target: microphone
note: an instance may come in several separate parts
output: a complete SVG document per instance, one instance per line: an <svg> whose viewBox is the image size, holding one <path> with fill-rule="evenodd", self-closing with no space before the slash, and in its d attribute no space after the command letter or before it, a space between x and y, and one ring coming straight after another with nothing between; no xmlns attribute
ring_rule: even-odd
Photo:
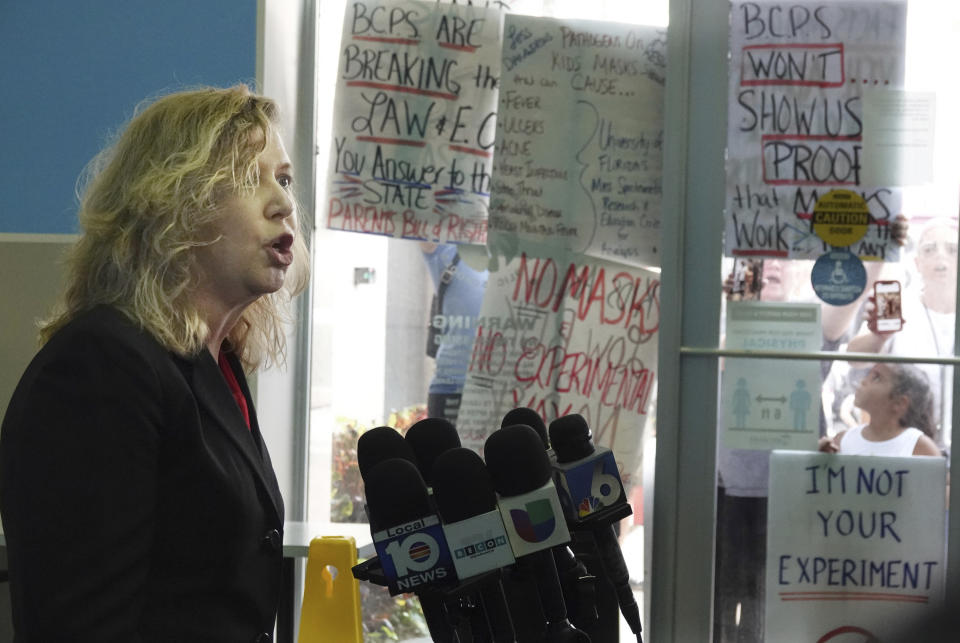
<svg viewBox="0 0 960 643"><path fill-rule="evenodd" d="M406 592L416 592L421 599L421 606L433 641L454 643L458 638L450 624L443 601L435 594L423 591L455 580L455 570L437 515L433 512L426 486L416 466L406 458L388 458L370 467L365 478L365 492L374 547L391 596Z"/></svg>
<svg viewBox="0 0 960 643"><path fill-rule="evenodd" d="M479 455L469 449L458 447L442 452L433 464L434 495L438 511L443 523L443 531L453 555L454 566L458 577L462 580L493 572L490 576L491 581L480 586L480 596L494 642L512 643L517 639L501 581L500 568L514 564L515 560L497 504L497 500L490 475Z"/></svg>
<svg viewBox="0 0 960 643"><path fill-rule="evenodd" d="M555 419L550 425L549 433L555 456L554 474L567 520L574 529L580 527L591 530L599 551L601 567L615 589L620 609L634 634L641 640L641 620L639 610L629 583L629 573L612 524L631 514L614 455L608 448L594 446L591 432L584 418L577 413Z"/></svg>
<svg viewBox="0 0 960 643"><path fill-rule="evenodd" d="M413 464L403 458L392 458L375 465L368 473L364 484L374 545L386 576L391 594L415 591L425 586L455 579L453 564L437 515L433 512L424 481Z"/></svg>
<svg viewBox="0 0 960 643"><path fill-rule="evenodd" d="M397 430L388 426L380 426L367 431L360 436L357 443L357 454L358 468L362 479L366 481L368 474L373 467L386 459L395 458L403 458L416 465L416 458L411 446Z"/></svg>
<svg viewBox="0 0 960 643"><path fill-rule="evenodd" d="M461 447L460 439L453 424L443 418L426 418L417 422L406 431L405 438L415 457L415 462L430 491L434 485L434 464L441 455L450 450ZM474 640L478 643L488 640L490 627L485 609L476 609L481 606L482 597L462 583L447 593L442 599L448 614L448 621L453 621L458 634L463 641ZM436 498L431 494L431 500L436 508Z"/></svg>
<svg viewBox="0 0 960 643"><path fill-rule="evenodd" d="M498 496L498 504L511 546L520 566L528 567L536 579L546 623L547 640L558 643L589 643L589 637L569 622L555 562L551 549L571 541L563 516L563 511L551 477L551 466L541 438L534 429L521 423L502 428L488 436L484 446L486 463Z"/></svg>
<svg viewBox="0 0 960 643"><path fill-rule="evenodd" d="M461 447L461 441L453 424L442 418L426 418L415 423L406 432L405 439L415 457L415 461L422 476L428 487L433 487L433 474L434 463L440 455L449 450Z"/></svg>
<svg viewBox="0 0 960 643"><path fill-rule="evenodd" d="M590 573L585 564L574 554L572 542L569 546L561 546L553 548L553 553L571 622L593 636L600 615L596 609L597 589L595 585L597 578ZM518 424L524 424L534 429L540 438L551 462L556 458L550 446L547 428L540 414L534 410L526 407L519 407L511 410L505 414L501 423L502 427Z"/></svg>
<svg viewBox="0 0 960 643"><path fill-rule="evenodd" d="M527 407L518 407L507 412L504 416L501 423L501 428L517 424L522 424L530 427L536 432L542 441L544 449L550 449L547 428L539 413Z"/></svg>

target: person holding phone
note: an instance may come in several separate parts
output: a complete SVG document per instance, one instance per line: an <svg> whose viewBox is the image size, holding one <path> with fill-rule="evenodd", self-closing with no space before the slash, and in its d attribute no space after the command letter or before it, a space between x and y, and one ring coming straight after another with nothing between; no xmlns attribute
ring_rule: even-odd
<svg viewBox="0 0 960 643"><path fill-rule="evenodd" d="M913 251L913 261L920 282L917 288L909 287L901 298L902 322L899 331L884 320L880 314L876 293L865 305L866 328L849 342L847 351L901 355L931 356L952 356L954 351L958 233L957 219L941 217L930 220L917 229ZM934 421L940 427L935 439L942 445L944 436L949 434L950 418L952 406L952 384L953 368L933 364L920 364L930 383L934 404ZM885 288L878 283L877 293Z"/></svg>

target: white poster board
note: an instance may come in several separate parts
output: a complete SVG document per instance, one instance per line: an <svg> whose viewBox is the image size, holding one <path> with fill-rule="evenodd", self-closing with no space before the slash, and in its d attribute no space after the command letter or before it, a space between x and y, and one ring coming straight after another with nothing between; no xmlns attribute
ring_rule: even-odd
<svg viewBox="0 0 960 643"><path fill-rule="evenodd" d="M865 236L849 248L861 258L898 259L897 245L891 241L889 222L901 211L902 193L896 186L868 184L863 177L864 128L862 99L864 92L903 88L906 22L906 3L845 0L833 2L733 1L730 16L730 58L726 172L725 255L815 258L830 248L812 232L811 217L817 200L832 189L850 189L864 196L872 219Z"/></svg>
<svg viewBox="0 0 960 643"><path fill-rule="evenodd" d="M502 15L498 11L469 6L405 0L397 2L359 0L346 6L334 111L334 119L324 216L330 229L430 241L481 244L486 242L490 176L496 125L497 84L499 76Z"/></svg>
<svg viewBox="0 0 960 643"><path fill-rule="evenodd" d="M721 396L724 428L723 442L726 447L741 449L815 449L818 436L821 383L820 365L818 361L727 358L724 362ZM822 341L820 315L821 309L818 304L797 304L748 301L729 301L727 305L726 332L726 349L796 352L820 351Z"/></svg>
<svg viewBox="0 0 960 643"><path fill-rule="evenodd" d="M945 458L937 457L842 456L815 452L774 451L771 455L766 574L766 639L767 643L868 640L880 640L934 613L943 600L945 571Z"/></svg>
<svg viewBox="0 0 960 643"><path fill-rule="evenodd" d="M517 407L529 407L540 413L546 422L574 412L583 415L592 431L594 442L614 451L626 490L633 484L629 475L639 469L642 431L656 385L657 333L659 326L659 278L655 273L608 262L539 259L523 255L490 275L476 332L472 356L456 425L463 445L481 452L487 436L498 428L506 412Z"/></svg>
<svg viewBox="0 0 960 643"><path fill-rule="evenodd" d="M490 206L490 242L495 251L512 256L517 243L541 255L567 251L632 265L659 266L659 243L666 33L662 28L590 21L559 20L510 14L504 17L502 72Z"/></svg>

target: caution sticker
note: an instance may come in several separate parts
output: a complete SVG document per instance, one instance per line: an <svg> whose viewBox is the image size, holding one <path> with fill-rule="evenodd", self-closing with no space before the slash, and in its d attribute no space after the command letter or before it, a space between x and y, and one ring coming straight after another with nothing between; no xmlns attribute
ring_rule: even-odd
<svg viewBox="0 0 960 643"><path fill-rule="evenodd" d="M846 247L856 242L865 236L870 219L869 207L862 196L850 190L836 189L826 193L816 201L812 217L813 223L813 232L824 241L834 247Z"/></svg>

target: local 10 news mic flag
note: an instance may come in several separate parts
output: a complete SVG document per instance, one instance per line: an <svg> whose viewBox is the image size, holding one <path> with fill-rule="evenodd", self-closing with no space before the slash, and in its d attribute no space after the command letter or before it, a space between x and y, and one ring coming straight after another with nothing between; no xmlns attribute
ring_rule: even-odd
<svg viewBox="0 0 960 643"><path fill-rule="evenodd" d="M477 641L491 640L497 643L512 643L515 639L507 605L499 584L499 573L460 584L449 562L450 548L438 523L436 506L426 486L433 483L434 463L448 451L459 451L459 439L453 426L443 419L425 419L413 425L404 437L391 427L378 427L363 434L358 442L358 465L366 487L367 510L377 556L353 568L356 578L388 587L391 593L414 592L418 595L433 641L452 642L471 630L466 622L479 616L471 604L483 602L480 627L490 632L489 638L472 637ZM455 488L445 495L447 513L454 517L469 516L475 508L478 484L482 492L483 476L469 473L470 463L457 462L456 453L447 457L459 471L476 480L472 485L473 494L461 499ZM487 548L485 561L487 568L498 569L505 559L513 563L512 553L489 560L491 551ZM485 569L463 569L465 579ZM487 473L488 496L495 498ZM502 524L497 513L501 540L505 541ZM483 467L480 457L470 451L471 456ZM495 510L495 499L489 507Z"/></svg>
<svg viewBox="0 0 960 643"><path fill-rule="evenodd" d="M497 494L498 506L511 547L519 565L528 568L536 578L546 626L546 640L555 643L589 643L590 637L569 622L552 549L570 542L570 536L556 489L551 479L551 464L539 435L529 426L518 424L501 428L490 435L484 444L484 457Z"/></svg>
<svg viewBox="0 0 960 643"><path fill-rule="evenodd" d="M452 559L438 518L431 505L425 484L416 466L407 459L393 458L382 461L371 468L365 480L365 491L374 546L392 595L421 590L428 586L455 581L456 577Z"/></svg>
<svg viewBox="0 0 960 643"><path fill-rule="evenodd" d="M631 513L614 455L608 448L594 445L591 432L584 418L577 413L555 419L549 426L550 443L555 457L554 476L567 521L572 530L589 530L596 543L604 573L615 589L620 610L634 634L641 640L641 620L638 606L629 583L629 572L617 539L613 524Z"/></svg>

